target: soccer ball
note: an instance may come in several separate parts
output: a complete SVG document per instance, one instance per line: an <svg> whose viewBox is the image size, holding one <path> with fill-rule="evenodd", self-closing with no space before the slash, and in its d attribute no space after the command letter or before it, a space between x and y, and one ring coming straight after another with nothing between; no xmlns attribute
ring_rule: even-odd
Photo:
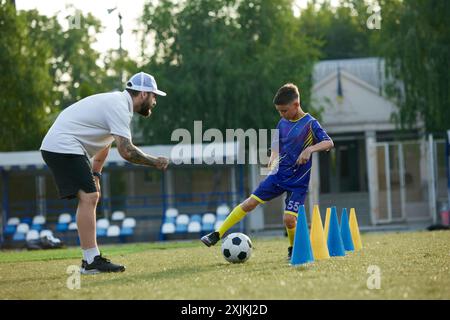
<svg viewBox="0 0 450 320"><path fill-rule="evenodd" d="M252 244L250 238L244 234L240 233L232 233L225 238L222 243L221 249L224 257L228 262L235 263L242 263L248 260L252 253Z"/></svg>

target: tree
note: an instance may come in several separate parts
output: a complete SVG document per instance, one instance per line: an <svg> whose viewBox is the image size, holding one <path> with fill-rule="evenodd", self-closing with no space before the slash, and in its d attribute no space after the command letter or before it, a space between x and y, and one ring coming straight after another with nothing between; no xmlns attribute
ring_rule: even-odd
<svg viewBox="0 0 450 320"><path fill-rule="evenodd" d="M395 101L400 110L394 119L402 126L407 128L416 125L418 119L423 120L428 131L448 130L450 121L450 71L450 5L448 1L431 0L385 1L380 1L382 9L382 25L379 46L381 55L385 57L388 74L393 80L388 87L388 92Z"/></svg>
<svg viewBox="0 0 450 320"><path fill-rule="evenodd" d="M366 23L367 19L367 4L362 0L340 0L338 7L331 6L330 1L326 0L319 6L314 2L309 2L307 8L301 11L299 25L300 31L320 43L321 55L321 59L327 60L332 59L344 59L366 57L374 53L371 39L376 34L367 29Z"/></svg>
<svg viewBox="0 0 450 320"><path fill-rule="evenodd" d="M155 50L147 59L148 63L143 67L155 75L159 86L168 92L168 96L160 99L159 104L163 106L155 109L155 116L163 120L157 123L145 121L141 123L147 143L166 143L170 141L171 132L176 128L192 129L193 120L203 120L203 129L218 128L223 132L227 128L274 128L279 118L272 104L273 97L277 89L286 82L293 82L299 85L302 90L304 106L308 106L312 65L318 54L313 43L295 27L297 21L292 12L292 1L284 0L261 0L247 1L225 0L193 0L185 2L163 0L155 4L150 3L145 6L142 21L145 34L152 34ZM143 44L149 40L144 37Z"/></svg>
<svg viewBox="0 0 450 320"><path fill-rule="evenodd" d="M28 27L24 18L16 13L15 9L10 1L0 0L0 47L0 105L0 134L2 138L0 142L0 150L4 151L15 150L24 150L38 147L40 140L48 125L48 115L53 111L51 90L53 82L46 65L52 54L51 49L47 42L33 42L30 36L35 26Z"/></svg>
<svg viewBox="0 0 450 320"><path fill-rule="evenodd" d="M98 62L101 54L93 49L92 44L96 41L95 36L101 29L101 25L100 21L90 14L84 15L78 10L72 6L68 6L65 11L67 24L66 28L59 23L56 16L50 17L42 16L34 11L24 11L21 13L25 18L29 26L36 22L41 25L32 36L32 40L47 41L52 50L52 57L48 62L49 69L50 74L54 81L54 92L57 96L54 101L59 108L64 108L84 97L94 94L106 89L102 81L106 75L105 69L99 67Z"/></svg>
<svg viewBox="0 0 450 320"><path fill-rule="evenodd" d="M0 0L0 35L2 39L0 46L0 71L2 75L0 79L0 109L2 116L0 121L2 138L0 149L5 151L38 149L43 137L59 111L75 101L92 94L114 89L114 87L108 87L103 81L108 78L106 70L96 65L101 55L92 48L96 33L100 30L101 25L91 14L85 15L71 7L67 7L68 19L74 18L68 28L64 29L55 16L49 17L41 15L35 10L17 12L10 1Z"/></svg>

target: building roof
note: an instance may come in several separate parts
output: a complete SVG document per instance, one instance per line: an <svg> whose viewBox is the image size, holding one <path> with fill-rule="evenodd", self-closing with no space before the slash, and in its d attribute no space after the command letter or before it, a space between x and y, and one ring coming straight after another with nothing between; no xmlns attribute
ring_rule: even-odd
<svg viewBox="0 0 450 320"><path fill-rule="evenodd" d="M384 65L384 60L377 57L372 57L368 58L349 59L339 60L325 60L315 64L313 72L313 80L316 85L331 74L336 73L339 69L348 73L380 90L381 93L385 80Z"/></svg>
<svg viewBox="0 0 450 320"><path fill-rule="evenodd" d="M225 163L233 163L238 157L241 151L238 142L228 142L224 143L196 144L181 146L183 145L166 145L144 146L138 147L145 153L156 156L163 156L169 158L171 162L176 164L191 163L197 164L198 163L210 163L214 161L220 159ZM15 170L13 171L27 170L46 169L46 165L42 158L40 151L24 151L20 152L0 152L0 170ZM104 167L115 166L121 166L132 165L120 156L117 148L112 148L110 151L105 163Z"/></svg>

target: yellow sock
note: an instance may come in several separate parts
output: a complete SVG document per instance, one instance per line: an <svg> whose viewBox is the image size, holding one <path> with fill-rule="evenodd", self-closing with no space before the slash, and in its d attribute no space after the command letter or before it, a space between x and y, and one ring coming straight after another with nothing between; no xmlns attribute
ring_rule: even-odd
<svg viewBox="0 0 450 320"><path fill-rule="evenodd" d="M223 234L227 231L233 226L244 218L247 213L242 209L240 205L237 205L232 211L225 220L221 226L218 231L221 238L222 238Z"/></svg>
<svg viewBox="0 0 450 320"><path fill-rule="evenodd" d="M289 240L290 245L292 248L294 241L295 233L296 227L295 227L291 229L290 229L286 227L287 232Z"/></svg>

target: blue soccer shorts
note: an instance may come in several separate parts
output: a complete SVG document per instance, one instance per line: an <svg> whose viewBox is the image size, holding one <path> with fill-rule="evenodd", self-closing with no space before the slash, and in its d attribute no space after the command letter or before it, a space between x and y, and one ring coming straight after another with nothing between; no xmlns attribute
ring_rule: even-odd
<svg viewBox="0 0 450 320"><path fill-rule="evenodd" d="M300 208L304 203L307 194L307 190L300 189L293 191L288 190L281 185L277 180L275 175L271 175L266 178L251 195L251 197L261 203L264 203L273 199L281 195L285 192L287 193L285 204L285 214L289 214L293 215L297 217Z"/></svg>

